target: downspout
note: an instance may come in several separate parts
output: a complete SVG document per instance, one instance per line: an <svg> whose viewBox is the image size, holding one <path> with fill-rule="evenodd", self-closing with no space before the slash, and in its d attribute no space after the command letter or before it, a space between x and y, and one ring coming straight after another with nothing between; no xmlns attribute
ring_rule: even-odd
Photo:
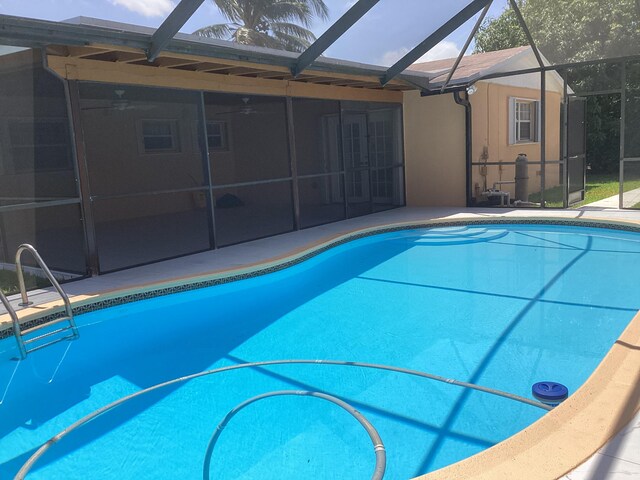
<svg viewBox="0 0 640 480"><path fill-rule="evenodd" d="M462 106L465 108L465 122L466 140L465 144L466 152L466 178L465 182L466 198L466 206L468 207L472 206L472 127L472 113L471 104L469 100L469 95L466 91L464 98L461 95L461 90L457 90L453 92L455 103Z"/></svg>

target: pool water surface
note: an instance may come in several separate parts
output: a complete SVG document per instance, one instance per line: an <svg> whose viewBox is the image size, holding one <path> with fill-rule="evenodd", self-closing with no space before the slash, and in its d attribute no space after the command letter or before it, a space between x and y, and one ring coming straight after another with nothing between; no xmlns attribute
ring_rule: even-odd
<svg viewBox="0 0 640 480"><path fill-rule="evenodd" d="M368 362L414 369L530 397L533 382L555 380L574 392L589 376L640 307L636 278L640 249L639 233L558 225L481 225L398 231L366 237L335 247L291 268L237 282L127 304L77 316L81 338L36 351L20 362L9 359L17 354L12 337L0 343L0 478L11 478L37 447L73 422L108 403L146 387L184 375L237 363L283 359L323 359ZM387 450L387 479L406 479L434 470L484 450L525 428L544 414L543 410L496 396L394 372L330 365L277 365L238 370L195 379L139 397L95 419L52 447L35 466L28 479L148 479L201 478L205 450L216 426L230 409L252 396L275 390L312 390L338 397L359 410L378 430ZM211 459L211 479L370 479L375 460L369 437L353 417L333 404L306 397L274 397L257 402L238 413L223 431Z"/></svg>

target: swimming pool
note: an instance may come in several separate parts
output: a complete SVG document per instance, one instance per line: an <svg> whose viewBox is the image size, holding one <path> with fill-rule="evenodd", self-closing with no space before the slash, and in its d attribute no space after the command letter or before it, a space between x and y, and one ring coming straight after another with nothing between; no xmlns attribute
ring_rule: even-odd
<svg viewBox="0 0 640 480"><path fill-rule="evenodd" d="M550 379L564 383L572 393L584 382L640 306L633 280L633 261L638 261L639 234L600 229L543 225L487 225L400 231L364 238L334 248L287 270L224 285L115 307L77 317L82 338L31 354L24 362L4 361L0 366L2 386L0 476L13 475L37 447L72 422L109 402L150 385L203 370L250 361L293 358L340 359L400 366L467 381L527 396L533 382ZM282 365L228 372L200 378L135 399L74 432L42 456L30 478L110 478L199 478L208 441L220 420L234 406L252 396L272 390L314 390L337 396L360 410L379 431L387 449L387 478L407 478L431 471L485 449L524 428L544 414L542 410L491 395L396 373L327 365ZM212 478L369 478L374 464L370 441L360 425L337 407L308 398L278 397L258 402L239 413L223 431L212 458ZM4 359L14 355L11 339L2 342Z"/></svg>

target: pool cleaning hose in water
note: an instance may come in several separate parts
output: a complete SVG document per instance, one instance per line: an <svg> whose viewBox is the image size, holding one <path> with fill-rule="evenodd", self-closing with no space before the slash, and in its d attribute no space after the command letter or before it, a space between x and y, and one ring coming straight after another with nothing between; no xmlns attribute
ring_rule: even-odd
<svg viewBox="0 0 640 480"><path fill-rule="evenodd" d="M223 429L234 416L241 410L253 403L263 399L278 396L308 396L323 399L338 405L352 415L363 426L373 443L376 460L374 473L371 478L373 480L383 480L386 464L386 452L381 438L374 426L357 410L350 405L336 397L319 392L307 391L282 390L265 393L251 398L241 403L228 412L216 428L211 438L206 451L203 469L203 480L209 480L210 465L212 453L216 443Z"/></svg>
<svg viewBox="0 0 640 480"><path fill-rule="evenodd" d="M415 370L385 365L359 362L351 362L336 360L324 360L293 359L289 360L275 360L237 364L197 373L181 377L143 389L113 402L87 415L69 426L44 443L24 464L14 478L14 480L23 480L32 467L50 447L61 440L73 431L101 415L132 399L160 389L197 378L228 371L246 368L256 368L274 365L295 364L319 364L366 368L390 371L421 377L466 388L472 389L513 400L546 410L553 410L552 406L514 394L495 389L443 377Z"/></svg>

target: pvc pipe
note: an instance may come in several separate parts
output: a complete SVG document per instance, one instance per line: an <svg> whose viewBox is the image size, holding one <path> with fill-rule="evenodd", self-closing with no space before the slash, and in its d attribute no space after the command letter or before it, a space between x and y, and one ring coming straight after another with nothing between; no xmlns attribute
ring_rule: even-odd
<svg viewBox="0 0 640 480"><path fill-rule="evenodd" d="M251 404L263 399L278 396L308 396L323 399L333 403L339 406L354 416L367 432L373 444L376 459L375 468L371 480L382 480L386 467L386 453L384 445L380 436L375 428L361 413L350 405L336 397L319 392L307 391L282 390L270 392L255 396L241 403L229 411L218 425L215 430L208 445L203 466L203 480L209 480L210 462L213 450L218 439L222 431L233 417L241 410Z"/></svg>
<svg viewBox="0 0 640 480"><path fill-rule="evenodd" d="M321 364L368 368L391 371L417 376L466 388L472 389L499 396L537 407L549 411L553 408L537 401L503 391L414 370L384 365L358 362L352 362L333 360L293 360L276 360L246 363L228 366L184 376L152 386L119 399L89 414L75 422L45 442L25 463L16 475L13 480L23 480L32 467L49 448L76 429L105 413L132 399L162 388L197 378L228 371L246 368L253 368L273 365L294 364Z"/></svg>

